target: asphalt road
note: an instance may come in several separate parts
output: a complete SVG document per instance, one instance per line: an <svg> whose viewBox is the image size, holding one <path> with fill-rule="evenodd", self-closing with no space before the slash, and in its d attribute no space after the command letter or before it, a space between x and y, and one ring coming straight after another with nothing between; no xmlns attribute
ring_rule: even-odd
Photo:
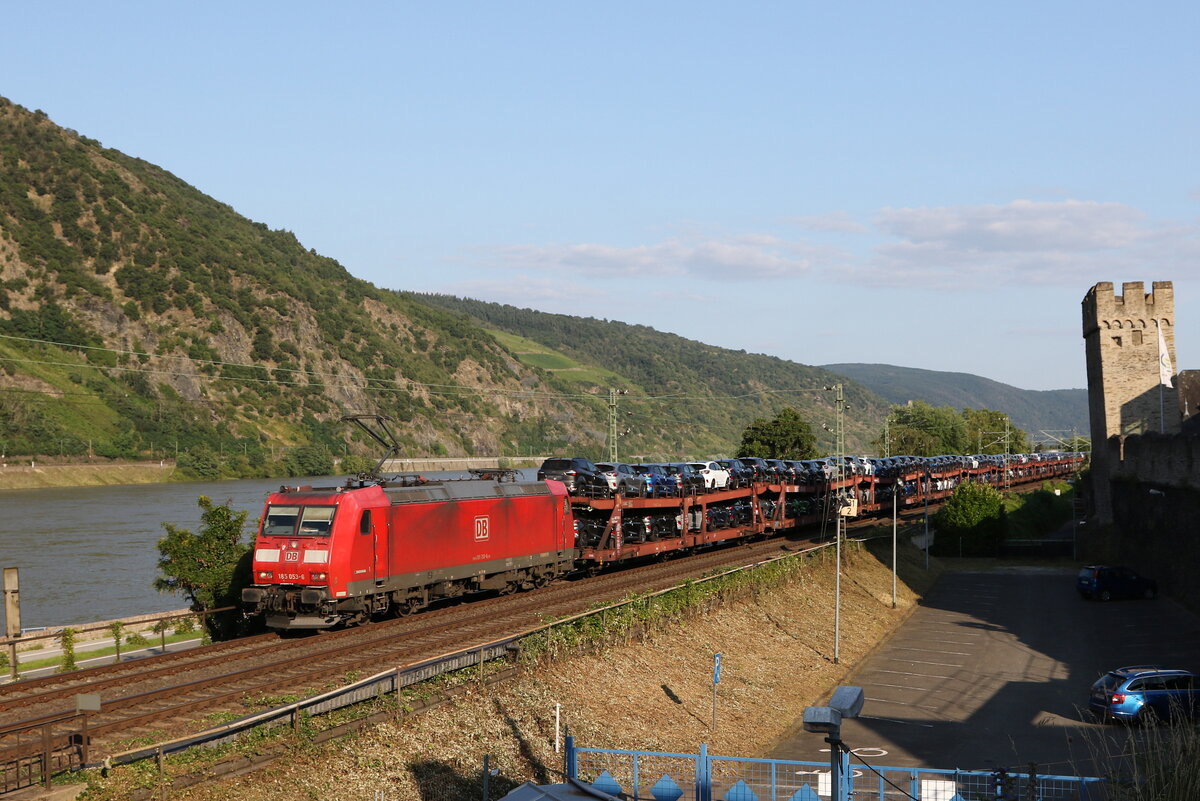
<svg viewBox="0 0 1200 801"><path fill-rule="evenodd" d="M1020 568L1009 571L947 573L904 625L844 682L864 687L866 700L860 717L842 724L842 741L874 765L979 770L1003 767L1024 772L1034 762L1040 774L1097 775L1093 754L1116 753L1128 745L1121 738L1149 736L1144 731L1092 722L1079 708L1086 707L1090 685L1102 672L1118 666L1153 663L1200 670L1200 620L1168 599L1092 602L1081 599L1074 589L1074 571ZM799 732L779 744L769 757L828 762L829 750L821 735Z"/></svg>

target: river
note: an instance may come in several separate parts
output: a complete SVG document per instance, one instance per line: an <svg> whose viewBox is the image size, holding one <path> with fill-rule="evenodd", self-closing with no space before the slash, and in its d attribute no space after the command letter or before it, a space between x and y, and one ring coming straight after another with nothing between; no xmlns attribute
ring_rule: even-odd
<svg viewBox="0 0 1200 801"><path fill-rule="evenodd" d="M337 485L346 479L342 478L266 479L0 491L0 567L17 567L20 571L21 624L25 628L76 624L185 608L188 602L181 597L157 592L151 585L157 575L157 543L165 534L163 522L197 531L200 525L199 495L207 496L219 503L229 501L235 510L248 510L248 523L256 522L268 493L285 484ZM465 475L425 473L429 477ZM526 477L532 477L533 470L525 470Z"/></svg>

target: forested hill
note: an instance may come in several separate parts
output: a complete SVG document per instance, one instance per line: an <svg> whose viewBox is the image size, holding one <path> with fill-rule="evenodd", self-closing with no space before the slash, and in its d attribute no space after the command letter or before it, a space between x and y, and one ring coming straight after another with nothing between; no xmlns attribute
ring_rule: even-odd
<svg viewBox="0 0 1200 801"><path fill-rule="evenodd" d="M603 404L563 398L548 377L523 365L467 319L354 278L338 263L303 247L291 233L248 220L159 167L121 153L0 98L0 448L9 455L158 457L178 455L201 475L276 474L278 457L307 445L331 453L379 451L372 442L345 442L347 427L336 421L344 413L379 412L394 416L406 452L420 455L512 452L597 443L603 432Z"/></svg>
<svg viewBox="0 0 1200 801"><path fill-rule="evenodd" d="M832 452L833 438L822 426L834 427L833 393L823 388L843 382L846 401L850 408L844 418L848 449L867 453L870 441L879 437L887 403L859 385L829 371L759 354L749 354L705 344L641 325L548 313L506 305L443 295L417 295L422 300L468 315L486 327L528 340L522 353L520 344L510 340L510 348L528 362L554 370L555 362L544 361L549 356L567 357L558 375L569 376L573 368L566 363L597 366L623 376L637 393L621 400L622 407L633 414L622 417L622 426L639 431L658 431L657 437L669 440L669 431L680 426L698 425L735 441L752 417L773 417L782 406L794 406L812 426L822 452Z"/></svg>
<svg viewBox="0 0 1200 801"><path fill-rule="evenodd" d="M1036 440L1039 430L1059 432L1063 439L1069 439L1072 431L1087 437L1089 425L1086 389L1070 389L1039 391L1021 389L972 374L935 371L889 365L852 363L823 365L826 369L863 384L893 404L903 404L911 400L921 400L935 406L950 406L956 408L983 408L1001 410L1007 413L1017 426L1025 430Z"/></svg>
<svg viewBox="0 0 1200 801"><path fill-rule="evenodd" d="M251 221L163 169L54 124L48 117L0 98L0 450L8 456L171 458L203 477L309 472L322 462L314 456L378 452L371 441L348 438L340 415L373 411L393 416L406 455L495 455L564 452L598 457L606 452L608 388L621 388L621 455L680 457L731 452L748 423L792 403L803 408L816 428L833 421L832 396L819 388L834 379L824 372L762 356L746 356L633 326L542 316L544 346L482 327L454 304L376 288L350 275L343 266L304 247L291 233ZM882 418L883 402L860 387L847 387L849 443L861 450ZM604 331L619 331L628 344L618 349ZM488 327L520 333L521 326L488 322Z"/></svg>

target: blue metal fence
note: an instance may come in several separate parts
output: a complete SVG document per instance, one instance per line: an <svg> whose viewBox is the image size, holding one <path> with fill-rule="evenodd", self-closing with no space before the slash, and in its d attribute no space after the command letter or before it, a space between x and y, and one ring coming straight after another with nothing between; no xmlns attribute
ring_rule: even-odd
<svg viewBox="0 0 1200 801"><path fill-rule="evenodd" d="M831 767L829 763L743 758L710 755L704 745L697 754L630 751L576 747L573 736L566 739L566 766L568 777L579 779L612 796L633 801L877 801L1098 801L1106 796L1104 779L996 771L971 771L851 765L849 755L843 753L837 799L831 799Z"/></svg>

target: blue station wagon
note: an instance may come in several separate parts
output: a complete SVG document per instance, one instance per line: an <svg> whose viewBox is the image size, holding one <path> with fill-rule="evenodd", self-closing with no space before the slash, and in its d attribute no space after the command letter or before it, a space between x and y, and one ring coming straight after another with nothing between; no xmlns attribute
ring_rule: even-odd
<svg viewBox="0 0 1200 801"><path fill-rule="evenodd" d="M1169 669L1154 665L1142 665L1118 668L1105 674L1092 685L1088 708L1102 719L1150 724L1173 719L1195 717L1200 708L1200 677L1188 670Z"/></svg>

